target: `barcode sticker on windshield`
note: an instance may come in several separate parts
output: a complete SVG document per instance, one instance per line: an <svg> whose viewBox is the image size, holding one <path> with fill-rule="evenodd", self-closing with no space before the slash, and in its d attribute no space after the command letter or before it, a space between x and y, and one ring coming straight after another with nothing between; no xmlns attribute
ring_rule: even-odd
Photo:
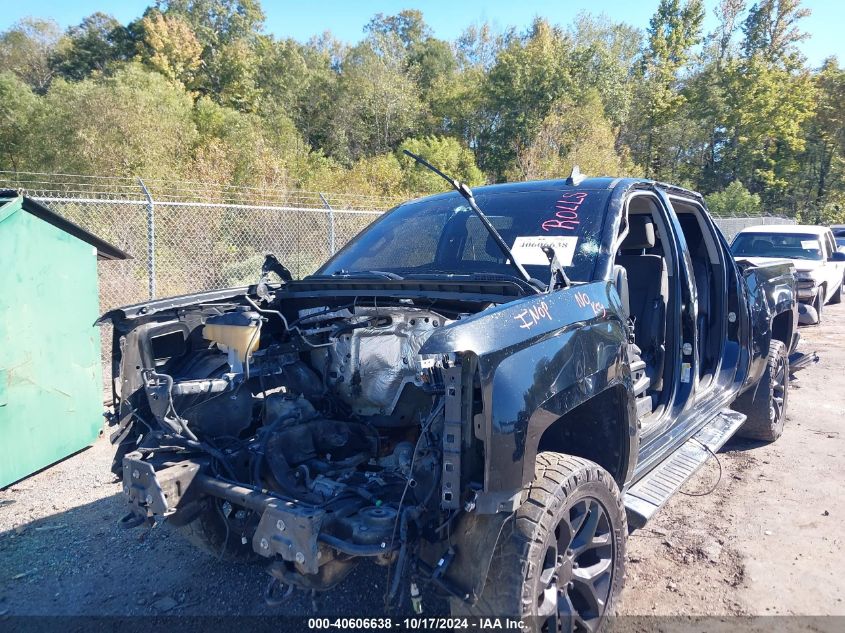
<svg viewBox="0 0 845 633"><path fill-rule="evenodd" d="M819 250L819 242L816 240L801 240L801 249L812 249Z"/></svg>
<svg viewBox="0 0 845 633"><path fill-rule="evenodd" d="M516 261L523 266L530 265L549 265L549 260L541 248L547 245L553 249L558 260L562 266L570 266L573 260L578 240L577 236L522 236L516 238L511 250Z"/></svg>

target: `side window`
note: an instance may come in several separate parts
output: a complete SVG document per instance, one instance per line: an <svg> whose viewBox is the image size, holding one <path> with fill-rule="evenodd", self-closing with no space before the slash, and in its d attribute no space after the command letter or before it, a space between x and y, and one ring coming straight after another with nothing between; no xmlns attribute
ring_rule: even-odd
<svg viewBox="0 0 845 633"><path fill-rule="evenodd" d="M832 232L829 231L826 233L827 255L828 260L832 255L832 254L836 252L836 248L835 241L833 237Z"/></svg>

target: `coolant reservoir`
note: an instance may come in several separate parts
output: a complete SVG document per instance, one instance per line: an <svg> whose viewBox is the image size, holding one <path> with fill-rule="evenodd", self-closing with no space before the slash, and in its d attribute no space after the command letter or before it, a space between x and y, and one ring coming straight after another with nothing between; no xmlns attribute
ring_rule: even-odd
<svg viewBox="0 0 845 633"><path fill-rule="evenodd" d="M228 353L230 366L233 373L243 373L243 366L248 362L248 358L259 347L261 318L259 314L246 308L242 308L237 311L209 317L203 329L203 337L207 340L212 341Z"/></svg>

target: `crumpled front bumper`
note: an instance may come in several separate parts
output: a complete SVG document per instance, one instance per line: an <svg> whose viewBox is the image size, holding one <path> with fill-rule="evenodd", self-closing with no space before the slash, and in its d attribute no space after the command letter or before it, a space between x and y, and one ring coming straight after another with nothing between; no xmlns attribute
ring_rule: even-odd
<svg viewBox="0 0 845 633"><path fill-rule="evenodd" d="M300 572L306 574L318 574L320 563L333 557L327 547L350 556L381 556L390 553L396 548L385 542L370 544L351 543L321 532L325 511L293 500L271 495L250 486L234 483L204 474L202 463L187 459L155 470L153 464L143 459L140 453L128 453L123 460L123 489L132 513L120 521L123 526L130 527L168 518L204 496L210 496L257 513L260 518L251 538L252 549L265 558L277 557L295 564Z"/></svg>

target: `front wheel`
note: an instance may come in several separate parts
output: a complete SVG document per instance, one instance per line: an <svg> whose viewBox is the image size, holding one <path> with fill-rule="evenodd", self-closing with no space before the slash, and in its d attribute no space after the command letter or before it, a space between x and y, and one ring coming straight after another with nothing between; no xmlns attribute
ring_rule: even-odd
<svg viewBox="0 0 845 633"><path fill-rule="evenodd" d="M542 452L536 458L535 480L523 491L523 502L503 531L494 554L486 585L477 603L471 606L455 601L452 606L453 614L519 618L533 631L598 631L603 626L621 592L624 581L624 562L627 525L621 494L611 475L597 464L584 459L551 452Z"/></svg>
<svg viewBox="0 0 845 633"><path fill-rule="evenodd" d="M232 522L239 519L235 516L227 518L218 500L209 497L200 502L199 510L190 522L174 525L177 531L192 544L202 550L212 555L228 562L239 563L254 563L263 559L254 552L250 543L244 543L240 535L233 529Z"/></svg>
<svg viewBox="0 0 845 633"><path fill-rule="evenodd" d="M758 384L738 398L734 405L735 409L747 415L747 420L736 434L741 437L771 442L779 438L783 431L788 398L789 362L784 343L775 339L770 345L766 368Z"/></svg>

